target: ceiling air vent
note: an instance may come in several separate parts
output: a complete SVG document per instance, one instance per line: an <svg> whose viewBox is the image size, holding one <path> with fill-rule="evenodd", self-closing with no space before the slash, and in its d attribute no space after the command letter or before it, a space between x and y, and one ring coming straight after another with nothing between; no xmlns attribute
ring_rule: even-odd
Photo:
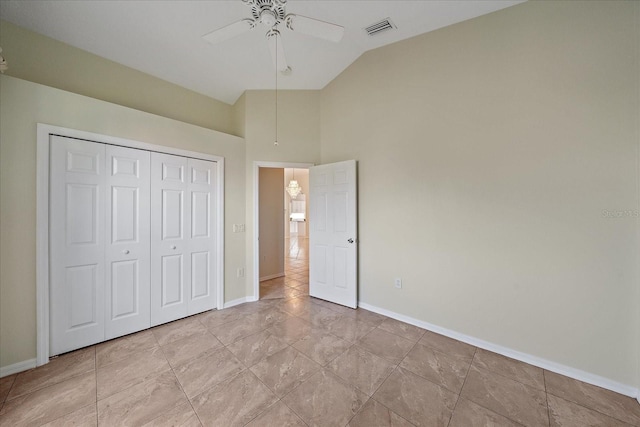
<svg viewBox="0 0 640 427"><path fill-rule="evenodd" d="M365 28L366 33L371 36L390 30L398 28L391 22L390 18L386 18Z"/></svg>

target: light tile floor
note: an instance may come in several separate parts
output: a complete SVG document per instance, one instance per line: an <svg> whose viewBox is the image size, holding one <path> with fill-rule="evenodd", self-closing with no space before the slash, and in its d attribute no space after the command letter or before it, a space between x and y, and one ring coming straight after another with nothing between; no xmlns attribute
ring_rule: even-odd
<svg viewBox="0 0 640 427"><path fill-rule="evenodd" d="M636 400L474 347L362 309L352 310L307 296L306 260L289 256L289 272L300 284L292 286L285 280L278 286L302 290L219 311L208 312L60 356L42 367L0 379L0 426L65 426L69 425L222 426L451 426L640 426L640 406Z"/></svg>
<svg viewBox="0 0 640 427"><path fill-rule="evenodd" d="M260 299L286 298L304 295L308 295L309 291L308 279L309 275L308 264L308 238L300 237L285 238L285 276L278 278L261 282L260 285Z"/></svg>

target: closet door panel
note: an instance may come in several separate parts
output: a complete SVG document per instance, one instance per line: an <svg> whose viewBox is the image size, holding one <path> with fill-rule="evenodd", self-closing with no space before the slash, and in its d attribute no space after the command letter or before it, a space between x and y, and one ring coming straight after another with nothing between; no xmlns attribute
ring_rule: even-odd
<svg viewBox="0 0 640 427"><path fill-rule="evenodd" d="M103 302L105 266L104 260L105 228L105 146L81 140L51 135L50 140L50 232L50 355L54 355L96 343L104 340L104 306Z"/></svg>
<svg viewBox="0 0 640 427"><path fill-rule="evenodd" d="M191 271L188 253L188 235L191 225L191 205L188 201L187 158L157 153L151 153L151 297L151 326L164 323L187 316L188 285L191 280Z"/></svg>
<svg viewBox="0 0 640 427"><path fill-rule="evenodd" d="M107 190L106 231L107 236L106 255L106 275L107 291L104 299L106 311L105 337L109 339L135 332L150 327L150 153L147 151L107 145L106 148Z"/></svg>
<svg viewBox="0 0 640 427"><path fill-rule="evenodd" d="M217 200L216 193L217 163L213 162L194 159L188 159L189 184L188 188L191 213L191 222L189 232L189 251L191 274L190 288L188 295L188 314L193 314L216 308L216 291L215 283L217 279L216 264L216 244L215 226L217 219L215 215L217 209L216 205Z"/></svg>

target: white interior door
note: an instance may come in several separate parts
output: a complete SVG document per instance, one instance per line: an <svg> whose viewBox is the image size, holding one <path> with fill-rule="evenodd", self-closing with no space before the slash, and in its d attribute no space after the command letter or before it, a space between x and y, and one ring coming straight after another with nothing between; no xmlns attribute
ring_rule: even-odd
<svg viewBox="0 0 640 427"><path fill-rule="evenodd" d="M106 208L106 280L105 307L106 311L105 338L109 339L124 335L150 327L150 152L147 151L108 145L106 149Z"/></svg>
<svg viewBox="0 0 640 427"><path fill-rule="evenodd" d="M191 214L189 236L187 247L189 257L190 279L190 285L187 294L187 307L188 315L199 313L216 307L216 282L217 278L216 263L217 258L216 249L216 225L217 199L216 195L217 163L208 161L193 159L188 159L187 163L188 171L188 194Z"/></svg>
<svg viewBox="0 0 640 427"><path fill-rule="evenodd" d="M96 343L104 340L104 280L105 258L104 254L105 236L105 145L64 137L50 136L50 145L50 245L50 356Z"/></svg>
<svg viewBox="0 0 640 427"><path fill-rule="evenodd" d="M151 152L151 280L153 284L151 292L151 322L153 326L187 316L187 303L186 286L190 281L190 269L186 263L188 255L187 246L188 240L186 234L190 229L190 206L187 197L187 159L183 157Z"/></svg>
<svg viewBox="0 0 640 427"><path fill-rule="evenodd" d="M310 287L309 291L312 296L353 308L357 308L357 204L356 161L352 160L331 164L316 166L309 169L310 189Z"/></svg>

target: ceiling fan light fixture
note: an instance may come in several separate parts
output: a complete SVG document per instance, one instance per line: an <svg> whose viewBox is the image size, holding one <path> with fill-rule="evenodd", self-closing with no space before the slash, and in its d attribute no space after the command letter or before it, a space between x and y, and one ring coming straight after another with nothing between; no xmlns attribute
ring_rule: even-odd
<svg viewBox="0 0 640 427"><path fill-rule="evenodd" d="M260 16L260 22L264 25L268 27L272 27L278 23L275 13L271 10L267 9L261 11Z"/></svg>
<svg viewBox="0 0 640 427"><path fill-rule="evenodd" d="M216 44L240 35L255 28L258 23L267 26L269 30L266 35L270 52L276 71L285 76L291 75L291 70L286 61L279 29L282 23L289 30L338 43L342 39L344 32L344 27L334 24L303 16L292 14L287 15L285 6L288 0L242 0L243 3L251 8L251 15L253 19L244 19L204 35L203 38L211 44Z"/></svg>

